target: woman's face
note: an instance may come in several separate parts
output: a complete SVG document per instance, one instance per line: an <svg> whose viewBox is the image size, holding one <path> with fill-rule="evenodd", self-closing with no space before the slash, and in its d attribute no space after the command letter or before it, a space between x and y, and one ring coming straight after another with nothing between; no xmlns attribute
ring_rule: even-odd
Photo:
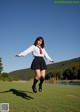
<svg viewBox="0 0 80 112"><path fill-rule="evenodd" d="M37 42L37 43L40 47L42 43L42 39L39 39Z"/></svg>

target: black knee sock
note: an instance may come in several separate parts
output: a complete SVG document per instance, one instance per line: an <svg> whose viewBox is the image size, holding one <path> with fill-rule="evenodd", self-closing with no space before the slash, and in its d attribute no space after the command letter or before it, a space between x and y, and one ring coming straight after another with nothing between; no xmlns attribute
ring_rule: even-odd
<svg viewBox="0 0 80 112"><path fill-rule="evenodd" d="M41 76L39 85L43 85L42 84L44 81L44 77Z"/></svg>
<svg viewBox="0 0 80 112"><path fill-rule="evenodd" d="M36 84L38 81L35 77L33 84L33 86L36 86Z"/></svg>

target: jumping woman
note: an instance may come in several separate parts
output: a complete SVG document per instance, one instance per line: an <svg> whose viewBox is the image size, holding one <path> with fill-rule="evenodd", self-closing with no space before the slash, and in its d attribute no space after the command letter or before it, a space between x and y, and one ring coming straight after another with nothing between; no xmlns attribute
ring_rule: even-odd
<svg viewBox="0 0 80 112"><path fill-rule="evenodd" d="M31 69L34 70L35 70L36 75L34 79L34 81L32 87L33 92L36 93L37 91L36 85L39 79L40 81L39 86L39 90L41 93L42 89L42 85L44 81L46 71L47 67L45 62L44 57L48 60L52 62L56 62L50 58L47 53L45 49L44 48L44 39L42 37L38 37L35 41L33 45L32 45L27 49L19 54L16 54L17 57L24 56L32 52L32 53L34 57L34 58L31 65Z"/></svg>

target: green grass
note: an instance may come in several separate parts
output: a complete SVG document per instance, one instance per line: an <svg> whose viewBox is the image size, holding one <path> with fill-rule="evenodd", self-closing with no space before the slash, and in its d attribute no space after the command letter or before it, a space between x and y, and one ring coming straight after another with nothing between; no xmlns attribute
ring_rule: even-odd
<svg viewBox="0 0 80 112"><path fill-rule="evenodd" d="M32 84L32 82L23 82L25 83L21 82L0 82L0 103L9 103L10 107L10 112L80 112L80 86L70 86L60 85L56 85L52 84L44 83L43 87L43 91L42 92L34 93L33 93L31 88ZM38 88L38 85L37 86Z"/></svg>

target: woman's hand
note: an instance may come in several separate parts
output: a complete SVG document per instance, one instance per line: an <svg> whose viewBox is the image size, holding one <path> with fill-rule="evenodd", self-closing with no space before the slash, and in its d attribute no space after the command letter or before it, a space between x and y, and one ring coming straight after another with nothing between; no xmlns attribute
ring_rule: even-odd
<svg viewBox="0 0 80 112"><path fill-rule="evenodd" d="M57 63L55 62L57 61L53 60L50 62Z"/></svg>
<svg viewBox="0 0 80 112"><path fill-rule="evenodd" d="M16 54L16 57L20 57L20 55L18 54Z"/></svg>

